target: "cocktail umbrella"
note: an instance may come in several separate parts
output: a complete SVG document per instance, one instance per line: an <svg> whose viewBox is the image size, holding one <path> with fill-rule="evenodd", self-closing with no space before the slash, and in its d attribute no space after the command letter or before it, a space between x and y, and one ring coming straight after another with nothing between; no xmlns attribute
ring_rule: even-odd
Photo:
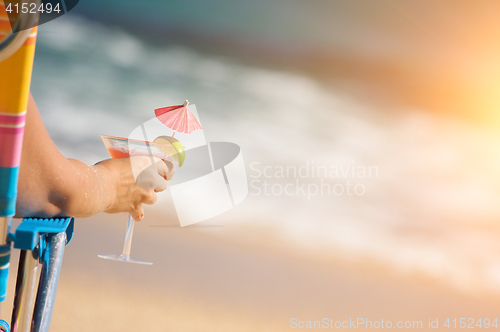
<svg viewBox="0 0 500 332"><path fill-rule="evenodd" d="M198 129L202 129L202 127L196 118L189 109L188 106L189 102L186 100L183 105L178 105L155 109L155 114L159 121L163 123L166 126L174 131L172 137L174 137L175 133L178 132L189 134Z"/></svg>
<svg viewBox="0 0 500 332"><path fill-rule="evenodd" d="M170 106L162 108L155 109L155 114L158 120L166 126L174 131L172 138L173 138L176 132L180 132L184 133L189 134L198 129L203 129L201 125L196 118L188 108L189 101L187 99L183 105ZM210 144L207 140L207 146L211 163L212 171L214 171L214 167L212 155L210 145Z"/></svg>

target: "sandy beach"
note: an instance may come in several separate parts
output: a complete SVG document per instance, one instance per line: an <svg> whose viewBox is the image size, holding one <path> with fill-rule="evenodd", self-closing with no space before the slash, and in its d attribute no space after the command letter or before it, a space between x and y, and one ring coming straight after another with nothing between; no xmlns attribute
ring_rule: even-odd
<svg viewBox="0 0 500 332"><path fill-rule="evenodd" d="M135 256L153 261L154 266L144 266L107 261L96 258L98 253L119 253L122 243L123 215L100 215L88 219L77 220L75 237L66 250L52 322L51 331L124 331L281 331L290 330L290 319L295 318L299 321L312 321L326 318L341 321L360 318L376 321L422 321L426 330L429 319L439 318L441 326L447 318L496 318L500 302L458 293L445 287L413 278L392 275L386 271L368 266L352 265L326 258L319 259L314 255L284 247L252 228L213 222L181 228L174 224L155 225L151 220L137 224L132 252ZM15 269L12 269L9 298L3 308L2 317L9 317L13 293ZM11 258L14 266L17 262L17 253Z"/></svg>

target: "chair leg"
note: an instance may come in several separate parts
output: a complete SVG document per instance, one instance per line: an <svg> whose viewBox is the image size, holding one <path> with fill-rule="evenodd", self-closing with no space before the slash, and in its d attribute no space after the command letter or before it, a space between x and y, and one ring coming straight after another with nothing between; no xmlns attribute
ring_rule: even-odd
<svg viewBox="0 0 500 332"><path fill-rule="evenodd" d="M20 253L19 264L15 295L12 314L11 327L11 332L29 332L30 330L34 302L36 291L38 259L36 252L28 250L22 250Z"/></svg>
<svg viewBox="0 0 500 332"><path fill-rule="evenodd" d="M62 262L67 239L66 232L62 232L50 236L45 254L40 279L33 315L32 326L31 332L48 332L53 309Z"/></svg>

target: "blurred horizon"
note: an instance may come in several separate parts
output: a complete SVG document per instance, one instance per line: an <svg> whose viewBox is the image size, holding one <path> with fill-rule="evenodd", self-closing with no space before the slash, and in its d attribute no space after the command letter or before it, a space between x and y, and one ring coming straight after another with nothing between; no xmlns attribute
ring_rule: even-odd
<svg viewBox="0 0 500 332"><path fill-rule="evenodd" d="M481 1L472 3L467 1L400 1L388 0L377 2L366 0L345 1L315 0L309 2L276 0L270 1L235 2L227 0L204 2L200 0L163 2L159 1L144 2L111 0L103 3L96 0L87 0L80 3L72 13L112 26L117 26L138 36L146 42L159 45L174 44L187 46L202 53L234 57L249 63L310 75L338 89L381 105L407 104L426 111L446 114L483 125L500 126L500 61L500 23L496 17L500 4L494 1Z"/></svg>

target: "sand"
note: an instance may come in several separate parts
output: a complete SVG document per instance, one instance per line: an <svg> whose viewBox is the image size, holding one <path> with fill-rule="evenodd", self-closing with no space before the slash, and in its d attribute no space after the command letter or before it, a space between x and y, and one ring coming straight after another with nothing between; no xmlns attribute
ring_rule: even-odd
<svg viewBox="0 0 500 332"><path fill-rule="evenodd" d="M500 301L463 294L439 285L408 277L390 275L382 270L351 265L288 248L249 227L211 224L204 224L182 229L173 224L139 223L136 228L132 252L135 256L153 261L154 266L141 266L107 261L96 258L98 253L117 253L121 250L126 216L100 215L86 220L78 220L74 239L67 247L51 327L51 331L234 331L290 331L290 319L312 321L327 318L341 321L360 318L397 321L420 320L426 328L429 318L439 318L441 326L448 317L496 318ZM14 270L11 277L9 298L3 308L2 317L9 317L11 308ZM13 254L12 264L16 265L17 255Z"/></svg>

